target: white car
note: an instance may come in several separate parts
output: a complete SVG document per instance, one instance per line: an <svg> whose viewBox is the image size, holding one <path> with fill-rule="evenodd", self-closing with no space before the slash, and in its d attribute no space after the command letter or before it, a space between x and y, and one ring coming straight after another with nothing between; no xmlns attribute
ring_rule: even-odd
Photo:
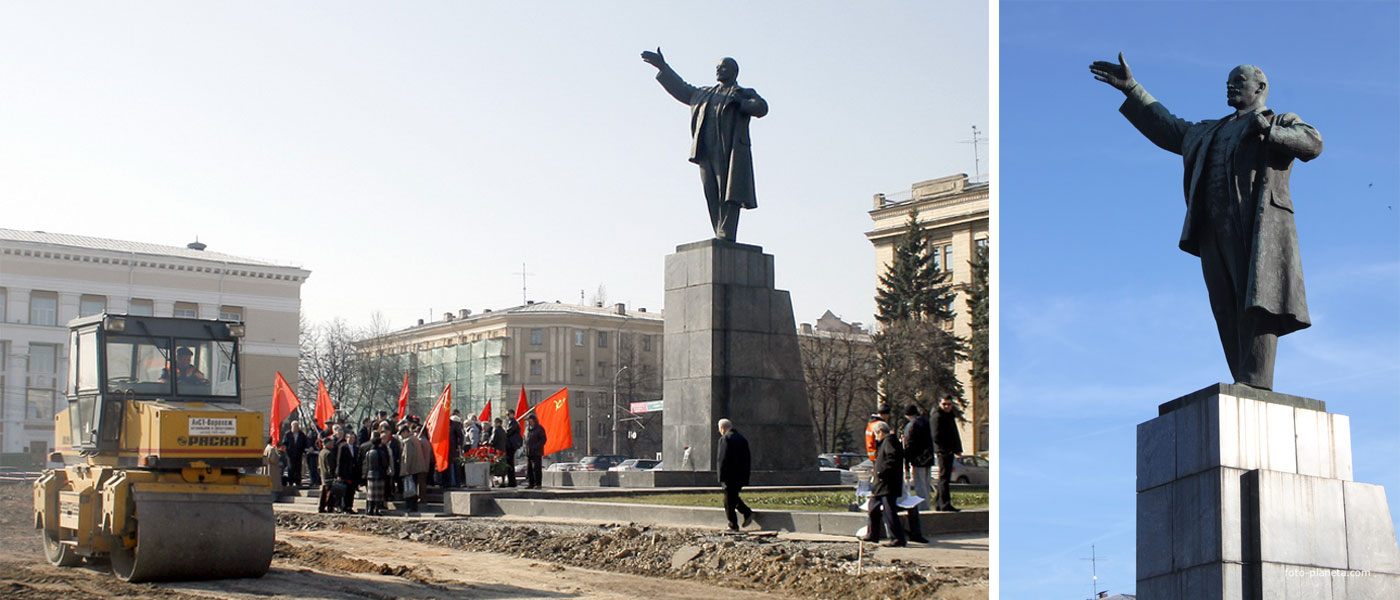
<svg viewBox="0 0 1400 600"><path fill-rule="evenodd" d="M660 461L648 459L628 459L617 465L609 468L608 470L616 472L625 471L640 471L653 469Z"/></svg>
<svg viewBox="0 0 1400 600"><path fill-rule="evenodd" d="M557 462L551 464L544 469L547 471L575 471L580 464L576 462Z"/></svg>
<svg viewBox="0 0 1400 600"><path fill-rule="evenodd" d="M966 484L989 485L989 462L987 458L971 455L965 455L954 459L951 480L956 483ZM937 482L939 470L936 464L930 468L931 481Z"/></svg>

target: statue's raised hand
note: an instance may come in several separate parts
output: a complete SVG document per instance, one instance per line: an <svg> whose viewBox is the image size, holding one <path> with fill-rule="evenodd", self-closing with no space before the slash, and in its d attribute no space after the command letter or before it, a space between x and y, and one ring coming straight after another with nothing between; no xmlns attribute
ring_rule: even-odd
<svg viewBox="0 0 1400 600"><path fill-rule="evenodd" d="M644 51L640 54L643 61L659 69L666 67L666 63L663 56L660 48L658 47L655 52L648 51Z"/></svg>
<svg viewBox="0 0 1400 600"><path fill-rule="evenodd" d="M1117 64L1105 61L1096 61L1090 65L1089 69L1094 75L1097 80L1104 82L1125 93L1132 88L1134 81L1131 70L1123 59L1123 55L1120 51Z"/></svg>

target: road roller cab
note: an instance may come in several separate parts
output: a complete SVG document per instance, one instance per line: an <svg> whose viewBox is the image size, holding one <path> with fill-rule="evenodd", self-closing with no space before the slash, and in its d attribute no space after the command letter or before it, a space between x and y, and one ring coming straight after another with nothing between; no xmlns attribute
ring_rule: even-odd
<svg viewBox="0 0 1400 600"><path fill-rule="evenodd" d="M270 565L275 527L269 478L254 471L262 465L263 414L240 405L239 346L243 324L209 320L102 314L72 321L66 408L55 416L55 460L65 467L46 471L35 485L35 525L41 529L47 557L55 565L72 566L84 558L109 558L115 575L129 581L262 576Z"/></svg>

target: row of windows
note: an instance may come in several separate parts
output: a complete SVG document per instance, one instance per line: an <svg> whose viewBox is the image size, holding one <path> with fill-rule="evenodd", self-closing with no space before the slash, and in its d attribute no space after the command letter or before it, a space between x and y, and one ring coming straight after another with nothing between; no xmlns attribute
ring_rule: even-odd
<svg viewBox="0 0 1400 600"><path fill-rule="evenodd" d="M608 362L599 360L596 364L596 376L602 378L609 377L613 375ZM529 374L532 376L541 376L543 368L543 359L529 359ZM586 368L584 359L575 359L573 365L573 375L581 377L586 375Z"/></svg>
<svg viewBox="0 0 1400 600"><path fill-rule="evenodd" d="M34 325L53 326L58 325L58 296L57 292L35 291L30 294L28 323ZM107 296L83 294L79 301L79 318L100 313L107 309ZM137 316L154 316L154 301L149 299L131 299L126 313ZM175 302L173 316L181 318L198 318L199 304L190 302ZM229 321L243 321L243 311L242 307L221 306L219 310L219 319ZM8 322L7 307L7 291L0 287L0 322Z"/></svg>
<svg viewBox="0 0 1400 600"><path fill-rule="evenodd" d="M587 331L582 329L574 329L574 345L581 348L587 344ZM537 328L530 331L530 344L538 346L543 344L544 336L544 330ZM609 344L609 332L605 331L598 331L596 334L596 343L598 348L607 348ZM640 334L641 344L643 351L652 351L652 335L646 334Z"/></svg>

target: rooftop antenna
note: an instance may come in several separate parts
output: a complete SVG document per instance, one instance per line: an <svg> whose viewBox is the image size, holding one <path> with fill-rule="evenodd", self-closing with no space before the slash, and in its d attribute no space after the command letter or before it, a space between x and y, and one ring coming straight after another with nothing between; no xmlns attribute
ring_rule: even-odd
<svg viewBox="0 0 1400 600"><path fill-rule="evenodd" d="M973 145L974 155L974 169L973 178L980 177L982 174L980 170L980 158L978 145L986 142L980 138L980 133L976 125L972 125L972 140L964 140L958 143L965 143Z"/></svg>
<svg viewBox="0 0 1400 600"><path fill-rule="evenodd" d="M1092 583L1093 595L1089 598L1092 600L1100 598L1100 593L1097 586L1096 564L1097 562L1095 546L1091 544L1091 558L1082 558L1079 560L1090 560L1093 577L1093 585Z"/></svg>
<svg viewBox="0 0 1400 600"><path fill-rule="evenodd" d="M521 272L515 273L522 277L522 306L528 303L526 277L534 274L526 271L526 263L522 262Z"/></svg>

